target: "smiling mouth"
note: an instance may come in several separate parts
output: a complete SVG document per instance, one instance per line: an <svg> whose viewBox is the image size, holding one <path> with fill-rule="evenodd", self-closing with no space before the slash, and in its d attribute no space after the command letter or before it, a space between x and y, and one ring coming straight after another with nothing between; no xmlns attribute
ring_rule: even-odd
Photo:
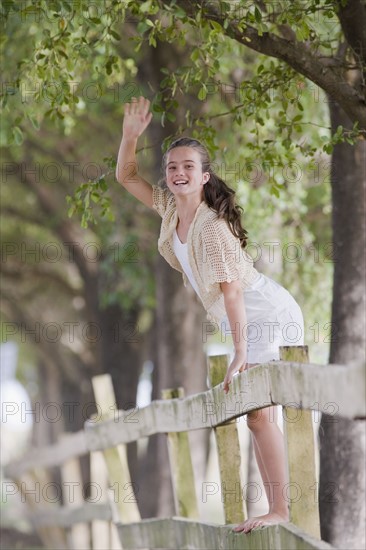
<svg viewBox="0 0 366 550"><path fill-rule="evenodd" d="M186 180L178 180L174 182L173 181L174 185L178 186L179 185L184 185L188 184L188 181Z"/></svg>

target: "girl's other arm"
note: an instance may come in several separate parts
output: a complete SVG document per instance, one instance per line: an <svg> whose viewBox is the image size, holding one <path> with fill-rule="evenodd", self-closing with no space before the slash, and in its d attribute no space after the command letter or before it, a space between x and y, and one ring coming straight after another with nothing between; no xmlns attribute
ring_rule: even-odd
<svg viewBox="0 0 366 550"><path fill-rule="evenodd" d="M221 283L221 289L224 295L225 308L230 325L235 349L235 355L227 371L224 382L224 391L227 393L234 374L245 369L247 364L247 342L246 327L247 321L243 293L240 281L234 281L229 283L225 282Z"/></svg>
<svg viewBox="0 0 366 550"><path fill-rule="evenodd" d="M136 157L136 149L138 139L151 121L152 114L149 110L150 103L148 99L141 97L137 99L133 97L131 103L126 103L123 124L123 133L118 155L116 170L116 180L134 196L149 208L153 208L153 192L151 184L139 175Z"/></svg>

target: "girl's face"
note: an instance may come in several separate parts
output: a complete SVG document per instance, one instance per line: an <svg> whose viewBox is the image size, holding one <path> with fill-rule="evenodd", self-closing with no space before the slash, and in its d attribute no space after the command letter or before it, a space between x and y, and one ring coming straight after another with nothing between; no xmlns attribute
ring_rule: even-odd
<svg viewBox="0 0 366 550"><path fill-rule="evenodd" d="M203 190L203 186L209 179L211 175L207 172L202 172L202 167L201 158L199 152L191 147L183 146L172 149L168 154L166 168L166 178L167 186L173 194L178 196L191 195L195 196L199 195L202 200Z"/></svg>

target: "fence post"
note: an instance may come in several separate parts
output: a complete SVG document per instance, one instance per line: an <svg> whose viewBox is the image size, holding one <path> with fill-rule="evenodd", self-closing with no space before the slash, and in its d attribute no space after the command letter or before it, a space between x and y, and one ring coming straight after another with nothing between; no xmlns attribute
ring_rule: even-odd
<svg viewBox="0 0 366 550"><path fill-rule="evenodd" d="M85 503L83 493L82 477L79 458L72 458L63 463L61 467L61 477L63 486L70 488L72 486L72 490L65 491L64 506L67 507L80 507ZM67 530L68 546L73 550L90 550L90 526L86 523L80 523L74 525ZM60 437L60 442L65 437L64 435ZM66 499L68 495L69 500Z"/></svg>
<svg viewBox="0 0 366 550"><path fill-rule="evenodd" d="M318 487L315 468L315 455L314 436L312 420L312 411L283 406L283 421L289 478L290 500L290 521L305 532L320 539L320 525L317 492ZM309 363L308 346L282 346L280 350L280 360L299 363ZM297 497L300 491L300 498Z"/></svg>
<svg viewBox="0 0 366 550"><path fill-rule="evenodd" d="M102 452L98 451L90 452L90 479L92 484L100 488L101 498L101 502L108 502L108 474L105 461ZM94 520L91 523L91 530L92 546L93 550L110 550L110 526L108 521Z"/></svg>
<svg viewBox="0 0 366 550"><path fill-rule="evenodd" d="M61 503L50 502L46 489L52 486L53 483L47 469L42 468L35 468L22 475L18 482L20 485L20 489L22 496L22 501L27 503L30 509L38 514L44 511L57 510ZM46 549L53 550L51 549L64 550L68 549L66 534L65 529L52 525L40 527L35 524L35 529Z"/></svg>
<svg viewBox="0 0 366 550"><path fill-rule="evenodd" d="M170 467L172 475L173 487L176 512L178 516L195 519L199 518L193 469L190 451L188 432L172 432L167 434L169 457ZM167 399L184 398L184 388L178 388L176 389L168 389L162 390L162 398Z"/></svg>
<svg viewBox="0 0 366 550"><path fill-rule="evenodd" d="M119 497L116 506L122 523L128 523L137 522L141 520L137 502L130 499L126 503L123 491L128 491L129 495L133 489L128 466L126 445L120 444L117 447L109 448L103 451L107 467L110 484L116 489ZM99 409L102 413L102 420L113 419L113 410L115 410L116 404L112 381L110 374L105 374L96 376L92 378L92 383L96 401Z"/></svg>
<svg viewBox="0 0 366 550"><path fill-rule="evenodd" d="M215 428L214 429L218 452L218 458L220 471L221 485L221 489L224 507L225 523L228 524L241 523L247 518L246 505L242 491L242 485L240 472L241 464L241 453L236 423L235 419ZM221 355L209 357L209 376L210 386L213 387L219 384L224 380L228 365L228 355Z"/></svg>

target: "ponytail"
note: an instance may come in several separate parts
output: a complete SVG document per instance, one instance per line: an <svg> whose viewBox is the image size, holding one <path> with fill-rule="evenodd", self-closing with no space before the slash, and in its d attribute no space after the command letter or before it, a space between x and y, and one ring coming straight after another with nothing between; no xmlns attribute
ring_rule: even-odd
<svg viewBox="0 0 366 550"><path fill-rule="evenodd" d="M225 219L233 235L239 239L243 249L247 244L247 231L242 227L241 218L243 211L242 207L237 204L235 198L235 191L226 185L227 184L213 172L208 152L204 145L197 140L189 137L182 137L173 142L168 148L163 156L162 167L162 171L164 176L168 153L173 149L177 147L191 147L197 150L200 154L202 166L202 171L210 173L210 178L203 187L204 200L208 206L216 212L219 218Z"/></svg>
<svg viewBox="0 0 366 550"><path fill-rule="evenodd" d="M224 218L228 224L232 233L235 237L239 238L242 248L245 248L247 244L247 231L242 227L241 218L244 209L236 203L234 190L227 186L225 182L214 173L210 171L210 178L204 186L204 200L208 206L217 212L219 218Z"/></svg>

